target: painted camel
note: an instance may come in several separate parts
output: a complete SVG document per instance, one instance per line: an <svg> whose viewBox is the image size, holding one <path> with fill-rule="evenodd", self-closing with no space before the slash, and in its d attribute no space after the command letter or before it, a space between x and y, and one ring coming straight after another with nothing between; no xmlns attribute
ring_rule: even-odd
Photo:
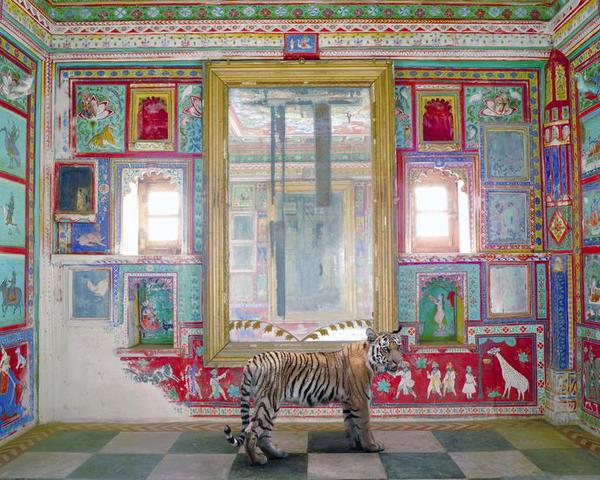
<svg viewBox="0 0 600 480"><path fill-rule="evenodd" d="M529 380L508 363L500 353L500 350L497 346L488 351L488 354L495 355L498 360L499 361L504 381L504 391L501 398L510 397L510 392L513 387L517 390L518 396L518 400L524 400L525 394L529 388Z"/></svg>

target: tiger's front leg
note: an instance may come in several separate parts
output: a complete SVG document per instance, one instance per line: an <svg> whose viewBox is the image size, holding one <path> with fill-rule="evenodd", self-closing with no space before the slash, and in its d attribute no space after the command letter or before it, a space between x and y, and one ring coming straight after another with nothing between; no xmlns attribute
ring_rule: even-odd
<svg viewBox="0 0 600 480"><path fill-rule="evenodd" d="M359 436L358 431L354 423L354 419L358 417L353 413L349 403L343 402L343 408L344 424L346 435L349 441L351 448L355 448L362 449L361 441Z"/></svg>
<svg viewBox="0 0 600 480"><path fill-rule="evenodd" d="M351 407L351 412L356 416L353 419L354 427L357 435L360 440L360 443L363 450L369 452L379 452L384 450L384 445L376 441L374 438L370 428L369 406L367 401L360 402Z"/></svg>

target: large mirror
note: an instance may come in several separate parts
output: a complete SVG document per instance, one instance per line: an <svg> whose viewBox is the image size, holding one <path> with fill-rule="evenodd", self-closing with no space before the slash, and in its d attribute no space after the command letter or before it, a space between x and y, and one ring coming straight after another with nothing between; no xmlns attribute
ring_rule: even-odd
<svg viewBox="0 0 600 480"><path fill-rule="evenodd" d="M309 350L334 350L344 342L362 339L367 325L380 330L392 330L396 327L394 187L394 133L392 67L388 61L364 62L237 62L208 64L205 69L205 165L208 211L205 276L205 361L210 365L241 365L255 352L272 349Z"/></svg>

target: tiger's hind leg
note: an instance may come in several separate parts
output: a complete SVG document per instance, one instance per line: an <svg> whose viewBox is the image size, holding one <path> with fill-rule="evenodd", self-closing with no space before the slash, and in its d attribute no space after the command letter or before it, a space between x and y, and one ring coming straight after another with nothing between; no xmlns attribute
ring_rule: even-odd
<svg viewBox="0 0 600 480"><path fill-rule="evenodd" d="M259 424L259 428L262 430L257 437L258 439L257 443L259 447L269 459L278 459L287 457L288 453L276 447L272 442L272 429L280 406L274 401L272 402L266 399L257 405L257 413L256 417Z"/></svg>
<svg viewBox="0 0 600 480"><path fill-rule="evenodd" d="M246 439L245 437L244 447L252 465L263 465L267 463L268 459L261 450L258 445L258 438L257 434L255 430L255 423L253 420L247 428Z"/></svg>

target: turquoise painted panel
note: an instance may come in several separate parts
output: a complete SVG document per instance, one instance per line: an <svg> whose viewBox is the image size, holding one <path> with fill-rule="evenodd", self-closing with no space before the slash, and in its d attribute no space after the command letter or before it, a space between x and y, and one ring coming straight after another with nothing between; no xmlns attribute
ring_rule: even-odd
<svg viewBox="0 0 600 480"><path fill-rule="evenodd" d="M490 87L478 86L465 87L464 91L465 103L465 113L466 145L468 149L473 149L478 147L479 143L479 122L506 123L521 122L524 120L523 93L522 88L509 86Z"/></svg>
<svg viewBox="0 0 600 480"><path fill-rule="evenodd" d="M396 129L396 148L411 148L413 143L412 112L412 90L410 86L395 86L395 107Z"/></svg>
<svg viewBox="0 0 600 480"><path fill-rule="evenodd" d="M0 209L2 212L2 219L0 222L0 246L17 247L25 248L25 221L26 199L26 190L24 185L0 177Z"/></svg>
<svg viewBox="0 0 600 480"><path fill-rule="evenodd" d="M0 293L2 297L2 303L0 307L0 328L4 328L25 323L25 308L24 301L25 289L24 285L25 259L25 255L0 254Z"/></svg>
<svg viewBox="0 0 600 480"><path fill-rule="evenodd" d="M20 110L27 111L28 94L30 93L33 81L33 78L27 74L13 63L3 56L0 56L0 98Z"/></svg>
<svg viewBox="0 0 600 480"><path fill-rule="evenodd" d="M543 264L537 264L536 267L537 296L537 317L541 319L547 318L547 293L548 285L547 287L546 266Z"/></svg>
<svg viewBox="0 0 600 480"><path fill-rule="evenodd" d="M24 179L26 174L27 134L27 122L24 117L6 108L0 106L0 142L1 147L0 154L0 172L4 172L22 179Z"/></svg>
<svg viewBox="0 0 600 480"><path fill-rule="evenodd" d="M399 321L403 323L413 323L417 321L416 314L416 302L418 297L417 286L417 273L455 273L466 272L467 276L467 297L464 301L466 306L468 320L481 320L481 315L480 286L481 282L480 275L480 268L479 264L456 263L457 264L404 265L399 265L397 276L399 301L398 299Z"/></svg>
<svg viewBox="0 0 600 480"><path fill-rule="evenodd" d="M104 152L125 152L125 120L126 104L125 97L126 87L122 85L107 85L85 84L76 86L76 106L75 117L76 139L76 152L81 153Z"/></svg>
<svg viewBox="0 0 600 480"><path fill-rule="evenodd" d="M193 191L194 198L193 210L194 232L194 251L198 253L202 252L203 244L203 162L201 158L194 158L194 193Z"/></svg>
<svg viewBox="0 0 600 480"><path fill-rule="evenodd" d="M178 117L179 127L179 151L187 153L200 153L202 150L202 137L203 133L202 126L202 117L203 113L202 106L202 86L198 84L180 84L178 87L178 104L179 113Z"/></svg>

